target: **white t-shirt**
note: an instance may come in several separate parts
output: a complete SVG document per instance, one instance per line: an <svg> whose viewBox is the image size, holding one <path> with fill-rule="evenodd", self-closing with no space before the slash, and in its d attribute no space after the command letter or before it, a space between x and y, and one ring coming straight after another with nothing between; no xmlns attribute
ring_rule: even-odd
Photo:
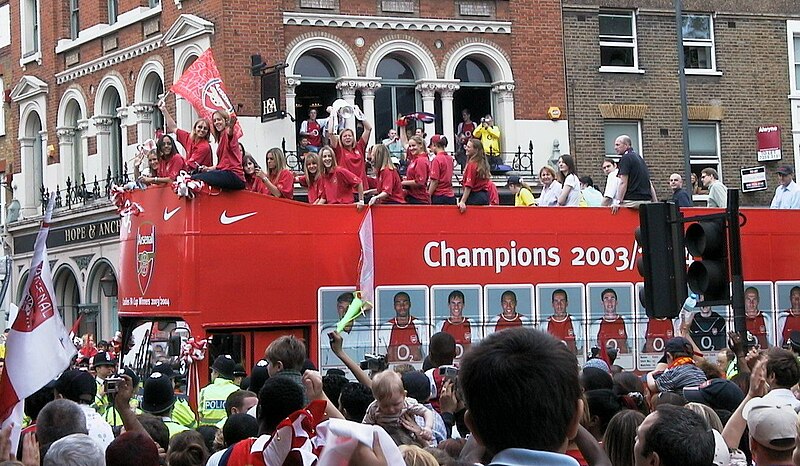
<svg viewBox="0 0 800 466"><path fill-rule="evenodd" d="M617 193L619 182L618 173L618 169L615 169L607 175L607 180L603 196L605 198L614 199Z"/></svg>
<svg viewBox="0 0 800 466"><path fill-rule="evenodd" d="M579 206L580 198L580 182L578 178L575 174L571 174L566 177L562 190L568 186L571 188L566 201L565 206Z"/></svg>

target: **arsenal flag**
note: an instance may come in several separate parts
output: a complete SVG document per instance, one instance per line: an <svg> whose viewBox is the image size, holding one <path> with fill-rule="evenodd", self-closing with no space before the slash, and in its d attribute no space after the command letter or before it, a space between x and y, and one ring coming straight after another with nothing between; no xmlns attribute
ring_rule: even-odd
<svg viewBox="0 0 800 466"><path fill-rule="evenodd" d="M13 423L14 427L12 434L13 451L15 451L22 422L23 400L44 386L66 369L76 352L76 348L68 335L57 309L50 267L47 257L46 244L55 196L51 194L45 216L36 240L32 262L25 286L25 292L19 306L19 310L7 338L6 349L5 371L0 379L0 417L3 427Z"/></svg>
<svg viewBox="0 0 800 466"><path fill-rule="evenodd" d="M361 291L362 300L371 306L375 306L374 296L375 284L374 249L372 209L369 209L360 226L359 231L359 236L361 244L361 248L360 267L357 287Z"/></svg>
<svg viewBox="0 0 800 466"><path fill-rule="evenodd" d="M234 106L229 98L214 59L211 49L207 49L183 74L177 82L171 86L170 90L181 96L190 102L200 116L212 122L212 113L217 110L223 110L235 116ZM243 132L237 121L235 131L240 138Z"/></svg>

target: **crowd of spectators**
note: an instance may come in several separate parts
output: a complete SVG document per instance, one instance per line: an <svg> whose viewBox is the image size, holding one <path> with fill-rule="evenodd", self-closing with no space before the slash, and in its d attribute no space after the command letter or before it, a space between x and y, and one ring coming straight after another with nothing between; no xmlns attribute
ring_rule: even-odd
<svg viewBox="0 0 800 466"><path fill-rule="evenodd" d="M468 347L456 362L456 340L444 331L431 336L430 353L420 368L407 364L361 364L343 351L343 334L329 332L331 349L348 370L330 369L324 376L312 367L304 341L288 334L271 342L248 376L230 355L218 355L211 364L211 383L200 391L197 415L179 416L185 399L175 390L173 365L164 362L154 367L141 385L135 372L119 365L113 354L101 350L90 356L88 368L77 364L25 401L26 424L17 452L11 452L11 428L0 430L0 465L139 465L201 466L266 464L439 465L673 465L678 466L794 464L800 402L796 395L800 380L799 343L762 350L731 332L730 345L720 365L706 360L688 338L675 337L666 342L663 355L654 370L644 375L621 370L606 351L594 352L581 368L573 351L551 334L520 326L499 331Z"/></svg>

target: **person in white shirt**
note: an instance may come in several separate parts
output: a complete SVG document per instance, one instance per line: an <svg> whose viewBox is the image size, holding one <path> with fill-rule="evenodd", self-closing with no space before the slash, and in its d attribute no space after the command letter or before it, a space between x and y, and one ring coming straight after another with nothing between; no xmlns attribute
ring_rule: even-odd
<svg viewBox="0 0 800 466"><path fill-rule="evenodd" d="M793 179L793 167L786 165L778 168L777 173L780 183L776 189L771 203L770 208L775 209L800 209L800 196L798 192L800 188Z"/></svg>
<svg viewBox="0 0 800 466"><path fill-rule="evenodd" d="M616 195L619 181L617 163L611 158L605 158L602 165L603 172L607 175L607 179L603 196L602 206L611 206L612 202Z"/></svg>

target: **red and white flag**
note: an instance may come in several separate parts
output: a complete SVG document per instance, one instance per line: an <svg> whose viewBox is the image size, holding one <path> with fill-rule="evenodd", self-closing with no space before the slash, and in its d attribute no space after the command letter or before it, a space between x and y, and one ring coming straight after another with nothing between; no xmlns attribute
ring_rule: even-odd
<svg viewBox="0 0 800 466"><path fill-rule="evenodd" d="M358 287L361 292L361 300L374 306L375 275L374 262L374 245L373 230L372 209L369 209L360 226L359 235L361 245L360 268L358 280Z"/></svg>
<svg viewBox="0 0 800 466"><path fill-rule="evenodd" d="M215 62L210 47L198 57L194 63L185 71L176 83L171 86L170 90L188 100L201 117L212 121L212 114L218 110L224 110L232 116L235 115L234 106L228 95ZM243 132L237 121L235 131L240 138Z"/></svg>
<svg viewBox="0 0 800 466"><path fill-rule="evenodd" d="M0 417L3 427L13 423L12 442L15 451L21 425L24 399L43 387L67 368L76 352L76 348L69 337L58 312L46 248L46 242L49 231L54 199L51 195L43 222L36 240L31 266L25 286L25 292L19 306L19 310L8 335L6 346L5 370L0 380Z"/></svg>

